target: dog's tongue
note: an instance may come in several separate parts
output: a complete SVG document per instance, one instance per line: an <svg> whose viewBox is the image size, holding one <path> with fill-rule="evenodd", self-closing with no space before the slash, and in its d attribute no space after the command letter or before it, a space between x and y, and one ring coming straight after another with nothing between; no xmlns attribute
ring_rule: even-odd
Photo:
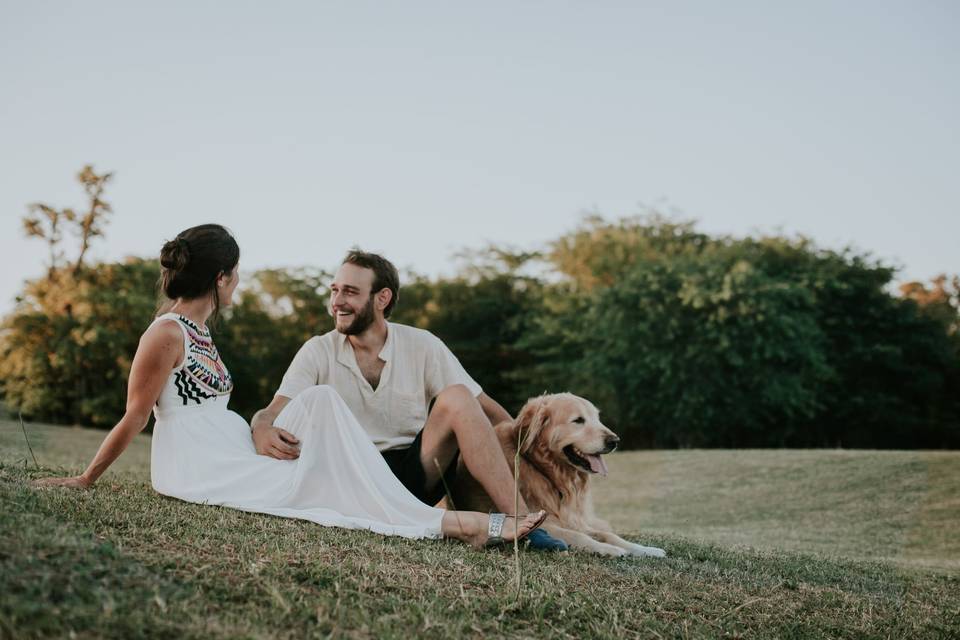
<svg viewBox="0 0 960 640"><path fill-rule="evenodd" d="M600 475L605 476L608 474L608 469L605 462L600 455L588 455L584 457L589 462L591 470L595 473L599 473Z"/></svg>

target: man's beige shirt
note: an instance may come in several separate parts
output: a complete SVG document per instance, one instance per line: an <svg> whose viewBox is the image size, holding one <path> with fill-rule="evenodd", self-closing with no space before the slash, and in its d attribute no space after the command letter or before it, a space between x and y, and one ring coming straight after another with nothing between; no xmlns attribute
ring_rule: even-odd
<svg viewBox="0 0 960 640"><path fill-rule="evenodd" d="M356 360L353 348L346 336L334 330L308 340L297 353L284 376L276 395L292 398L311 386L330 385L339 393L380 451L409 446L426 422L429 404L443 389L456 384L463 384L477 397L483 390L467 373L458 360L442 341L427 331L395 323L388 323L387 339L378 357L385 362L378 387L374 390L363 376Z"/></svg>

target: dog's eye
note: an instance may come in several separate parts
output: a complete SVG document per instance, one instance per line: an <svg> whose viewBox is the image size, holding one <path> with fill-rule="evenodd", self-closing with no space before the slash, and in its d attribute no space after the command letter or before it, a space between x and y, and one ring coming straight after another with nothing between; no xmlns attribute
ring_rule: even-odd
<svg viewBox="0 0 960 640"><path fill-rule="evenodd" d="M581 417L578 417L574 419L573 418L572 422L580 424L584 424L585 422L585 418Z"/></svg>

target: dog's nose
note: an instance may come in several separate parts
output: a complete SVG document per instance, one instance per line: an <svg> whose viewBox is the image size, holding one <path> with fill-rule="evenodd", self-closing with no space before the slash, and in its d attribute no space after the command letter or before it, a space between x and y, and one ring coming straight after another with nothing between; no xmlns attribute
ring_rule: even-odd
<svg viewBox="0 0 960 640"><path fill-rule="evenodd" d="M620 440L618 436L609 436L604 439L607 454L615 450Z"/></svg>

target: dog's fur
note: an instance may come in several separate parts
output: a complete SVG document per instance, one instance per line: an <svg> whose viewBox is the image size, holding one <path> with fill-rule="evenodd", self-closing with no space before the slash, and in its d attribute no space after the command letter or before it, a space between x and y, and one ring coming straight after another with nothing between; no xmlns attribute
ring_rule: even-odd
<svg viewBox="0 0 960 640"><path fill-rule="evenodd" d="M529 399L515 421L500 423L494 429L512 472L517 447L520 442L520 491L530 510L546 510L549 516L543 527L552 535L563 540L573 549L614 556L630 555L663 557L666 553L662 549L634 544L614 534L609 524L595 517L590 492L591 476L595 473L606 475L606 466L600 456L614 450L620 438L600 422L598 410L589 402L575 395L564 393ZM477 481L469 474L461 461L451 492L456 508L487 512L493 504Z"/></svg>

